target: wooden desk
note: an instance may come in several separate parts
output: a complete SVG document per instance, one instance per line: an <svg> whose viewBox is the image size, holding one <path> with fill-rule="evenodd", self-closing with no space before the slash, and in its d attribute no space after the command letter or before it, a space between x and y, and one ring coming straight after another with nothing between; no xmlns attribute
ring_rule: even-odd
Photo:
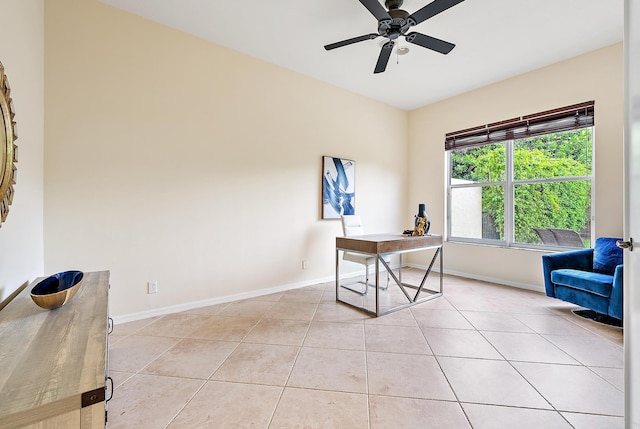
<svg viewBox="0 0 640 429"><path fill-rule="evenodd" d="M442 245L443 241L441 235L430 235L418 237L406 236L399 234L373 234L357 236L336 238L336 300L364 311L369 314L379 316L442 296ZM370 310L363 305L358 305L340 298L340 251L352 252L375 256L375 311ZM414 285L402 282L402 273L401 266L397 277L385 261L384 256L424 250L434 249L435 251L428 268L419 285ZM382 263L406 298L408 302L381 310L380 299L380 263ZM439 287L437 291L429 290L424 287L435 261L439 256ZM407 289L414 289L416 294L410 294ZM345 293L351 293L348 288Z"/></svg>
<svg viewBox="0 0 640 429"><path fill-rule="evenodd" d="M66 304L56 310L46 310L37 306L30 297L31 288L41 279L37 279L13 299L0 313L0 428L105 428L105 398L107 355L108 304L109 271L85 273L82 283L76 295Z"/></svg>

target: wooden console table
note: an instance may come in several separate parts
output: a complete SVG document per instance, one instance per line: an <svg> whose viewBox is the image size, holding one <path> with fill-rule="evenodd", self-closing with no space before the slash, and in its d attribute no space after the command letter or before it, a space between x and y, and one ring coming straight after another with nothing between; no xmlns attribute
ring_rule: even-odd
<svg viewBox="0 0 640 429"><path fill-rule="evenodd" d="M41 278L35 280L0 311L0 429L11 428L104 428L106 423L105 402L107 357L109 271L85 273L77 294L66 304L56 310L46 310L37 306L30 297L31 289Z"/></svg>
<svg viewBox="0 0 640 429"><path fill-rule="evenodd" d="M380 316L438 297L442 295L443 270L442 251L443 240L441 235L412 236L406 236L398 234L373 234L366 235L336 238L336 300L364 311L370 315ZM363 305L358 305L340 298L340 251L352 252L375 256L375 311L370 310ZM397 277L385 260L384 256L424 250L436 249L427 270L419 285L414 285L402 282L402 266ZM380 273L379 266L381 262L408 302L381 310L380 301L380 284L379 279ZM439 287L437 291L424 288L427 279L438 256L439 256ZM414 289L416 294L410 294L408 289Z"/></svg>

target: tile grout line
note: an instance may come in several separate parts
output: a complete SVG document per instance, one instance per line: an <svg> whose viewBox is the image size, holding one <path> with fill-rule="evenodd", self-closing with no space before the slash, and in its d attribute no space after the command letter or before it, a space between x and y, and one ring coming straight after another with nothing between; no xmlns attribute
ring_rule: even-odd
<svg viewBox="0 0 640 429"><path fill-rule="evenodd" d="M209 380L202 380L202 384L201 385L190 397L186 402L176 413L169 421L164 427L164 429L168 428L171 424L184 410L191 402L200 391L207 385L208 381Z"/></svg>
<svg viewBox="0 0 640 429"><path fill-rule="evenodd" d="M556 408L550 401L547 397L546 397L534 386L532 382L523 375L503 353L499 351L495 345L469 320L462 314L461 314L474 328L481 336L485 341L491 345L491 346L504 360L543 400L558 414L566 421L570 424L566 419ZM535 335L542 336L534 330ZM532 329L532 328L525 324L528 328Z"/></svg>
<svg viewBox="0 0 640 429"><path fill-rule="evenodd" d="M364 341L364 351L365 375L366 396L367 414L367 428L371 429L371 423L372 419L371 412L371 398L369 382L368 358L367 341L367 334L366 323L363 322L362 326Z"/></svg>
<svg viewBox="0 0 640 429"><path fill-rule="evenodd" d="M310 320L306 330L303 338L299 346L295 357L287 375L285 382L283 384L282 389L271 414L267 425L267 429L272 425L275 414L281 402L283 396L286 389L292 373L301 351L308 334L314 317L318 309L319 303L316 303L316 307L313 315Z"/></svg>
<svg viewBox="0 0 640 429"><path fill-rule="evenodd" d="M455 402L457 403L466 419L471 429L473 429L473 426L467 412L463 406L457 393L454 389L442 366L440 361L436 355L424 332L420 327L418 321L413 313L410 308L412 316L416 322L423 337L432 353L432 355L445 379L449 388L454 396L456 400ZM452 302L448 302L453 306L455 310L459 312Z"/></svg>

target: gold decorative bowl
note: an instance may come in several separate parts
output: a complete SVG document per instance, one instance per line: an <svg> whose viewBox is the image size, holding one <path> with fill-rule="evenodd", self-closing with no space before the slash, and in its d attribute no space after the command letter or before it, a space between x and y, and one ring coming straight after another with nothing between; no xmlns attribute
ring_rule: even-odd
<svg viewBox="0 0 640 429"><path fill-rule="evenodd" d="M67 302L74 296L81 285L81 281L83 277L83 272L79 271L65 271L48 277L36 284L32 289L30 294L33 301L42 308L47 309L54 309L63 305Z"/></svg>

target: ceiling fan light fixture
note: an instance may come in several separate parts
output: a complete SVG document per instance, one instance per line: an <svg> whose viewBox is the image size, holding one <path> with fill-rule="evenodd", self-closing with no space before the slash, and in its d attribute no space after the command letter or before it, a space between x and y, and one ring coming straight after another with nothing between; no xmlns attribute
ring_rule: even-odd
<svg viewBox="0 0 640 429"><path fill-rule="evenodd" d="M394 50L399 55L404 55L408 54L410 50L409 46L403 45L399 46L397 44ZM381 49L388 41L389 43L389 39L384 38L377 43L377 44Z"/></svg>

